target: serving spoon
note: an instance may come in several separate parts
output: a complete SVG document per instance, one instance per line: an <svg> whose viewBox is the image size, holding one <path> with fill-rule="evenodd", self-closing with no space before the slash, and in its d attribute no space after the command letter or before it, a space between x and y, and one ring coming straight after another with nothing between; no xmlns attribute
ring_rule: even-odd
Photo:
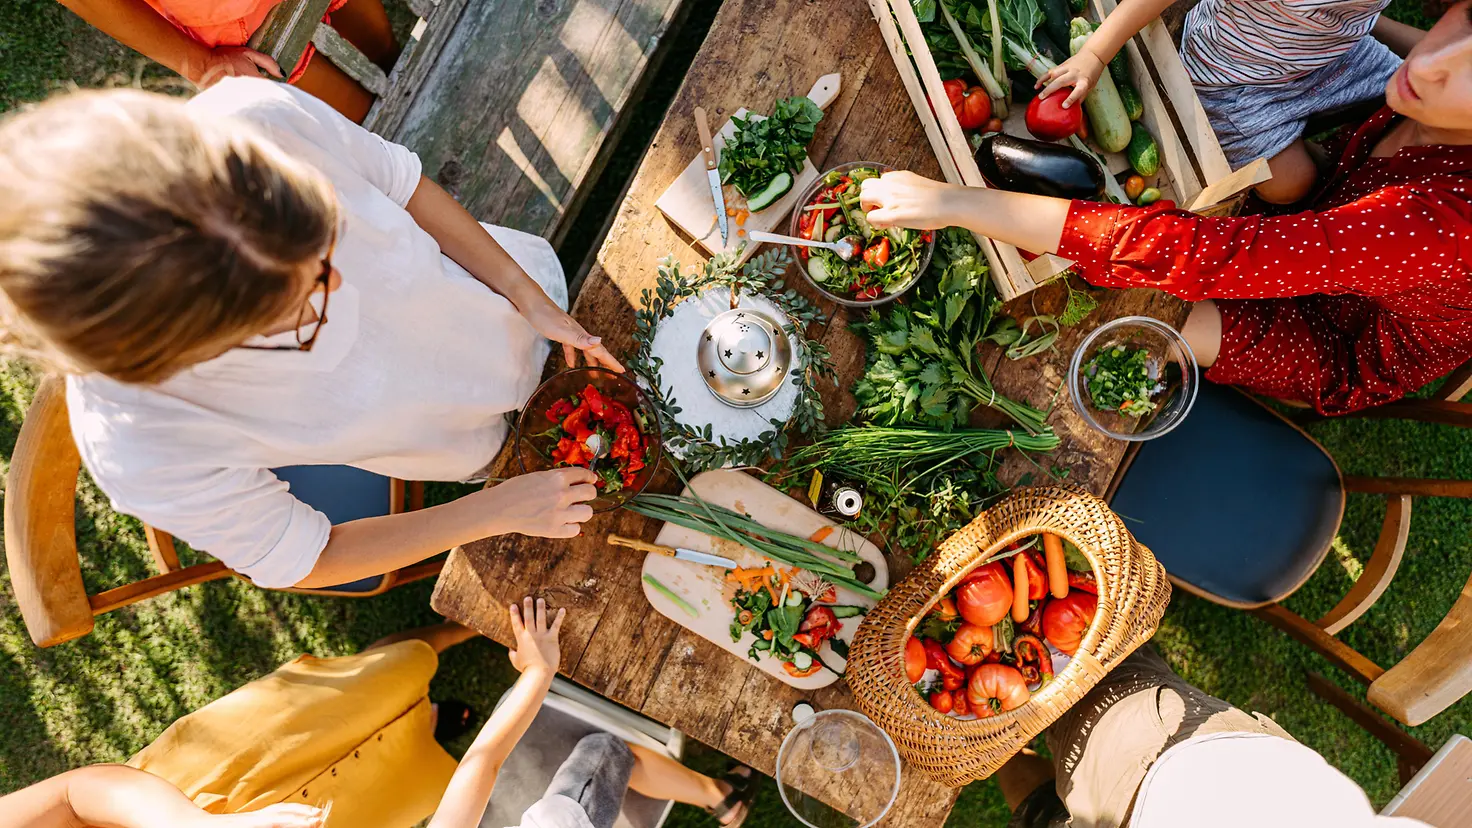
<svg viewBox="0 0 1472 828"><path fill-rule="evenodd" d="M792 245L830 250L845 262L851 261L862 252L863 243L857 235L845 236L834 242L817 241L756 230L751 230L748 238L758 242L782 243Z"/></svg>

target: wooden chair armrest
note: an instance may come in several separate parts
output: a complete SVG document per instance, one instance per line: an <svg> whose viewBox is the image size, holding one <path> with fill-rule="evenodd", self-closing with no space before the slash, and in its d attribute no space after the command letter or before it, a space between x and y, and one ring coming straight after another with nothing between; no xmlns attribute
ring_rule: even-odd
<svg viewBox="0 0 1472 828"><path fill-rule="evenodd" d="M1472 579L1470 577L1450 611L1430 634L1404 658L1369 684L1368 698L1370 702L1400 722L1412 726L1420 725L1472 691Z"/></svg>
<svg viewBox="0 0 1472 828"><path fill-rule="evenodd" d="M291 73L315 35L319 23L331 4L331 0L284 0L272 8L246 44L251 48L272 57L287 75Z"/></svg>
<svg viewBox="0 0 1472 828"><path fill-rule="evenodd" d="M70 432L63 381L50 376L41 382L18 435L7 480L4 511L4 528L6 556L16 599L32 641L43 648L87 635L93 628L93 614L82 578L75 537L75 493L81 461Z"/></svg>
<svg viewBox="0 0 1472 828"><path fill-rule="evenodd" d="M1439 400L1454 402L1460 400L1472 392L1472 360L1470 360L1449 374L1445 382L1436 394Z"/></svg>
<svg viewBox="0 0 1472 828"><path fill-rule="evenodd" d="M1472 481L1435 479L1393 478L1346 476L1344 482L1346 492L1392 495L1429 496L1440 497L1472 498Z"/></svg>
<svg viewBox="0 0 1472 828"><path fill-rule="evenodd" d="M1363 683L1370 685L1386 673L1385 669L1312 623L1279 604L1268 604L1251 612L1322 655L1333 664Z"/></svg>
<svg viewBox="0 0 1472 828"><path fill-rule="evenodd" d="M1411 519L1411 497L1407 495L1391 495L1388 501L1386 514L1376 546L1362 573L1338 604L1315 623L1331 635L1336 635L1360 617L1379 599L1395 576L1403 556L1408 539Z"/></svg>
<svg viewBox="0 0 1472 828"><path fill-rule="evenodd" d="M1401 419L1460 427L1472 427L1472 404L1448 400L1402 399L1398 401L1352 413L1344 416L1365 419Z"/></svg>

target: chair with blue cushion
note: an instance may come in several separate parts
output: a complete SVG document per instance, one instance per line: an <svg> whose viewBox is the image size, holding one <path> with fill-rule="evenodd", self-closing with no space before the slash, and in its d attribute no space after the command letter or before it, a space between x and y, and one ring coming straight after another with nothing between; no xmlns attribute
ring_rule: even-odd
<svg viewBox="0 0 1472 828"><path fill-rule="evenodd" d="M185 587L236 575L221 562L213 560L182 567L171 535L145 524L144 531L158 574L89 596L84 585L76 542L75 501L80 459L70 432L63 382L49 377L41 383L17 438L6 485L4 528L6 558L16 598L31 637L38 646L47 647L87 635L93 628L95 616ZM323 512L333 524L369 517L399 513L422 506L422 486L346 466L292 466L274 470L297 498ZM398 586L438 574L444 560L433 559L386 574L330 587L288 591L340 597L371 597Z"/></svg>
<svg viewBox="0 0 1472 828"><path fill-rule="evenodd" d="M1344 476L1322 447L1296 425L1243 392L1204 382L1192 412L1175 430L1136 446L1117 474L1110 491L1111 505L1138 540L1152 550L1176 585L1209 601L1253 612L1318 652L1368 686L1368 700L1401 723L1419 725L1472 691L1472 580L1441 624L1407 656L1387 670L1333 637L1365 613L1383 593L1396 572L1407 544L1413 496L1472 497L1472 482ZM1388 504L1381 534L1361 576L1332 610L1312 623L1280 604L1303 585L1326 558L1343 516L1346 491L1386 495ZM1393 416L1462 425L1467 404L1441 400L1411 402L1372 416ZM1462 378L1448 384L1459 390Z"/></svg>

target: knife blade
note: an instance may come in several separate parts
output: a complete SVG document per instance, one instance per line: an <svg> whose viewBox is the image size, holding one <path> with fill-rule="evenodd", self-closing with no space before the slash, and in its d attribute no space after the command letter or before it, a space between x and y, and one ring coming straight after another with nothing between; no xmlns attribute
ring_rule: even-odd
<svg viewBox="0 0 1472 828"><path fill-rule="evenodd" d="M717 159L705 109L701 107L695 107L694 114L702 148L702 154L705 162L709 187L712 197L723 246L729 242L729 229L728 220Z"/></svg>
<svg viewBox="0 0 1472 828"><path fill-rule="evenodd" d="M694 563L731 569L739 568L736 561L726 557L684 548L671 547L642 541L610 533L606 540L610 545L626 547L649 553L658 554Z"/></svg>
<svg viewBox="0 0 1472 828"><path fill-rule="evenodd" d="M727 569L737 569L737 562L732 559L717 555L684 548L675 548L674 555L676 559L704 565L720 567Z"/></svg>

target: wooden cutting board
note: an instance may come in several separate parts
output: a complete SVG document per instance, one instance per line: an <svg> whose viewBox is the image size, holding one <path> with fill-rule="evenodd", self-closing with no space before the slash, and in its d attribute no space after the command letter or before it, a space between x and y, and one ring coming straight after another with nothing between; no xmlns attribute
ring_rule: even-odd
<svg viewBox="0 0 1472 828"><path fill-rule="evenodd" d="M723 596L724 569L691 563L651 553L645 559L642 574L652 576L697 608L700 616L693 618L667 597L641 581L644 594L654 609L754 667L792 686L805 690L826 687L839 679L830 668L800 679L787 674L778 659L764 656L754 663L746 656L755 637L749 632L733 643L729 630L735 612ZM686 496L693 490L708 502L747 514L769 528L806 538L825 526L834 526L835 522L746 473L732 470L713 470L695 476L685 490ZM655 543L707 552L734 559L743 566L760 566L767 560L739 545L667 523L655 538ZM823 542L834 547L853 551L875 567L876 575L871 585L878 590L888 589L888 569L880 549L842 525ZM837 589L837 604L872 607L875 602L841 587ZM850 644L863 617L841 619L842 628L836 637ZM819 653L825 663L841 667L845 662L825 642Z"/></svg>
<svg viewBox="0 0 1472 828"><path fill-rule="evenodd" d="M656 206L667 218L711 255L740 251L739 261L746 261L760 245L748 243L741 231L758 230L785 233L789 214L800 196L819 174L809 159L805 159L790 191L766 209L750 215L744 225L738 225L733 217L728 217L729 235L726 244L722 243L703 157L698 154L656 202ZM838 97L842 79L836 73L820 77L807 96L824 110ZM746 117L752 113L740 107L712 138L718 160L726 142L736 131L735 117ZM723 194L727 209L745 210L746 200L733 185L725 185ZM690 119L690 129L695 129L693 114ZM758 121L766 116L753 115Z"/></svg>

